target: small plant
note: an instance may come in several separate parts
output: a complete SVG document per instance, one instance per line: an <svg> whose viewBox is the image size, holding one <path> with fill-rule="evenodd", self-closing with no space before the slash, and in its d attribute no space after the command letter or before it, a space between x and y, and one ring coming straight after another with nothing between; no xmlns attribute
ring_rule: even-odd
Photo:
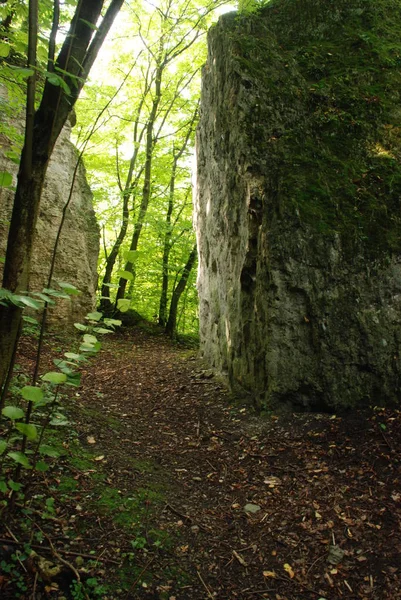
<svg viewBox="0 0 401 600"><path fill-rule="evenodd" d="M60 454L56 447L43 443L46 430L50 427L63 427L69 424L61 403L62 395L59 390L66 385L79 386L81 377L80 368L89 358L99 352L101 345L96 336L111 333L121 322L114 319L103 319L102 313L92 312L87 315L85 324L75 322L75 326L83 335L76 352L66 352L63 359L54 359L54 364L60 370L44 373L39 384L34 380L28 385L11 387L13 402L1 407L1 415L4 425L0 420L0 492L3 496L1 503L3 507L7 506L7 499L19 494L19 498L23 500L23 489L19 481L22 470L45 472L49 467L45 459L57 459ZM79 292L74 286L60 282L61 291L45 288L42 293L33 293L38 299L27 296L13 294L7 290L0 290L0 304L11 303L20 307L25 306L37 309L42 307L42 303L54 303L53 298L66 298ZM51 517L53 508L52 499L48 499L43 512ZM13 465L16 467L14 476L10 477ZM33 321L32 317L27 317L29 322Z"/></svg>
<svg viewBox="0 0 401 600"><path fill-rule="evenodd" d="M4 576L12 581L16 589L15 598L25 598L27 589L28 589L24 573L26 570L23 564L27 558L31 550L27 545L22 552L18 550L12 554L8 560L2 560L0 563L0 570L4 575Z"/></svg>
<svg viewBox="0 0 401 600"><path fill-rule="evenodd" d="M103 598L107 592L106 586L100 584L96 578L88 578L85 583L76 581L73 582L70 587L70 591L71 595L74 600L87 600L88 598L97 599Z"/></svg>

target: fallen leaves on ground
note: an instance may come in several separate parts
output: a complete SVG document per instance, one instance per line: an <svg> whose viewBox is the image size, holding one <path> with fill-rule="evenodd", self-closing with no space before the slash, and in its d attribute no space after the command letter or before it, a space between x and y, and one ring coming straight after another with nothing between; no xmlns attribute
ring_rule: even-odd
<svg viewBox="0 0 401 600"><path fill-rule="evenodd" d="M210 598L225 600L267 598L275 600L328 599L395 600L401 597L401 502L400 465L401 415L399 410L372 409L343 415L313 414L292 414L264 417L256 415L248 407L232 403L225 390L189 351L173 345L161 336L151 336L138 329L108 338L99 357L86 366L79 395L71 398L80 439L89 446L96 444L93 468L105 473L104 492L111 486L120 495L122 512L138 490L159 490L165 500L156 505L149 494L141 506L143 540L133 537L101 510L102 492L97 497L97 514L90 505L93 472L75 472L76 487L53 522L47 523L47 533L57 548L65 548L64 533L73 529L68 548L83 555L91 553L110 563L99 563L105 582L115 581L115 592L106 598L152 598L186 600ZM121 570L128 547L134 555L131 578L123 590ZM160 549L153 540L154 530L168 534L171 543ZM47 486L56 474L43 474Z"/></svg>

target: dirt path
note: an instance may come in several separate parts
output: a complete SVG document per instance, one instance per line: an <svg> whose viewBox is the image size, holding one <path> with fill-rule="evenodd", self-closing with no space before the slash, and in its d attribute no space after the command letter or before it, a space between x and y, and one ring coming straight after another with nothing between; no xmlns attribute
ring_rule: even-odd
<svg viewBox="0 0 401 600"><path fill-rule="evenodd" d="M73 400L72 409L76 425L65 446L67 455L46 478L46 485L56 498L58 526L46 530L56 547L72 554L101 559L86 566L91 577L96 579L92 598L115 599L154 598L164 600L222 600L268 598L276 600L325 599L396 599L401 597L401 493L400 464L401 412L377 410L342 418L330 415L302 415L257 417L248 409L231 403L223 388L203 370L192 352L174 347L163 338L138 330L115 336L83 375L83 386ZM81 459L68 462L78 449Z"/></svg>

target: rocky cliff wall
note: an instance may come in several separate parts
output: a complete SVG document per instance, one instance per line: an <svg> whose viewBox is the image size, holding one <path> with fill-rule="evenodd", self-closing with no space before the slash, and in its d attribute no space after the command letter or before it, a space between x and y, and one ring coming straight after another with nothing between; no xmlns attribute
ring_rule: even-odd
<svg viewBox="0 0 401 600"><path fill-rule="evenodd" d="M400 401L401 299L401 149L400 136L401 46L400 39L401 5L400 1L344 0L334 3L315 0L285 0L273 2L255 15L240 18L234 13L224 16L209 34L209 57L203 73L202 108L197 143L196 225L198 238L201 350L208 363L226 376L233 389L246 394L259 407L289 406L300 410L327 409Z"/></svg>
<svg viewBox="0 0 401 600"><path fill-rule="evenodd" d="M55 322L73 322L82 319L94 307L97 282L97 261L99 249L99 231L92 203L92 194L86 179L85 170L82 163L78 169L74 186L72 200L68 209L60 241L56 262L54 279L72 283L81 291L81 295L72 297L70 301L60 300L49 310L49 320ZM48 168L36 230L36 238L33 252L30 287L30 291L40 291L47 286L47 281L53 249L64 206L69 196L71 184L78 157L78 152L70 140L72 123L68 122L61 133L57 142ZM13 195L11 191L0 187L0 256L5 256L7 238L8 224L11 214ZM18 166L4 157L8 142L3 138L2 150L4 155L0 160L0 170L6 170L12 173L16 179Z"/></svg>

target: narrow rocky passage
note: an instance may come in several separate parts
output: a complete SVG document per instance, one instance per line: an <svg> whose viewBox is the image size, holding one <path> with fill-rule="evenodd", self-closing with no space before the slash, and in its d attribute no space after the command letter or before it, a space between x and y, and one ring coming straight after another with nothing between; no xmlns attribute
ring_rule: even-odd
<svg viewBox="0 0 401 600"><path fill-rule="evenodd" d="M400 413L380 410L351 416L321 415L256 416L247 407L232 402L223 388L199 362L196 353L173 346L163 338L138 330L117 335L85 373L78 403L84 408L85 419L80 418L81 439L95 448L99 464L108 475L104 485L118 490L122 504L116 510L126 510L128 498L141 497L136 542L127 531L133 551L131 558L137 577L131 583L126 598L228 599L264 597L278 599L321 598L398 598L400 593L400 465L399 461ZM123 546L124 528L115 524L98 549L109 553L115 543L117 560ZM83 500L81 518L86 518Z"/></svg>

